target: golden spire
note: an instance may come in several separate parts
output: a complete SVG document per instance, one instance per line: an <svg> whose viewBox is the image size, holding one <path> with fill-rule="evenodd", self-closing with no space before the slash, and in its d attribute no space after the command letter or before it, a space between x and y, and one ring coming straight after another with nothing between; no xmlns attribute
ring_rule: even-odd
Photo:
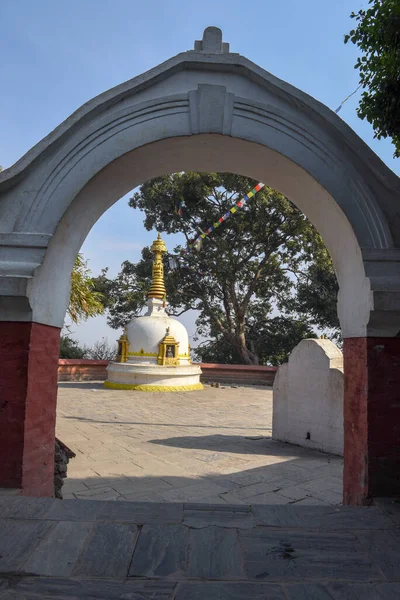
<svg viewBox="0 0 400 600"><path fill-rule="evenodd" d="M162 300L165 300L166 296L166 292L164 280L163 253L164 255L167 251L166 244L161 238L160 233L158 233L158 237L153 243L151 249L154 255L154 259L152 269L152 283L148 292L147 293L147 298L154 298Z"/></svg>

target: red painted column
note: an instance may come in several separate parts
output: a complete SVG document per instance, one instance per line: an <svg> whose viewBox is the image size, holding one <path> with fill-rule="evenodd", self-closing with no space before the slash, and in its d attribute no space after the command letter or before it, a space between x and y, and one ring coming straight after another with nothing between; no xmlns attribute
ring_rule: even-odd
<svg viewBox="0 0 400 600"><path fill-rule="evenodd" d="M0 487L10 487L22 489L22 495L43 496L53 496L54 458L57 381L60 329L35 323L9 322L0 322Z"/></svg>
<svg viewBox="0 0 400 600"><path fill-rule="evenodd" d="M344 404L344 468L343 491L344 504L362 505L369 504L374 497L393 496L400 495L400 337L394 338L350 338L344 340L344 371L345 381Z"/></svg>

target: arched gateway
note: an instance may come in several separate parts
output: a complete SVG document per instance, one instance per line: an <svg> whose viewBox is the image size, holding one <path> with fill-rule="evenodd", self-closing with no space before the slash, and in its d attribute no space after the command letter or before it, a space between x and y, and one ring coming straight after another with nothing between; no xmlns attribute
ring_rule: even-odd
<svg viewBox="0 0 400 600"><path fill-rule="evenodd" d="M230 53L219 29L210 26L192 51L184 52L149 71L89 101L0 176L0 487L20 487L26 495L52 495L54 436L59 336L68 302L70 273L77 252L94 223L111 205L132 188L153 177L184 170L235 172L264 182L286 195L306 214L320 232L332 256L340 286L338 309L344 337L345 377L345 442L344 503L363 504L373 496L400 493L400 337L396 337L400 328L400 181L338 116L306 94L284 83L237 53Z"/></svg>

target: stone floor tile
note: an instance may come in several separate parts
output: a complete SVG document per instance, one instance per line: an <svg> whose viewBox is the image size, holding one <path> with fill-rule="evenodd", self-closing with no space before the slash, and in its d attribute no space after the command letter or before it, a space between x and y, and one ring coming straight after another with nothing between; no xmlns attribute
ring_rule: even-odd
<svg viewBox="0 0 400 600"><path fill-rule="evenodd" d="M5 519L39 519L43 518L57 501L49 498L29 498L18 496L9 496L5 497L0 497L0 518Z"/></svg>
<svg viewBox="0 0 400 600"><path fill-rule="evenodd" d="M315 529L337 529L342 530L389 529L393 527L393 523L388 515L376 507L353 507L343 506L339 507L327 506L302 506L299 502L286 506L270 506L254 505L253 510L256 521L259 525L273 526L300 527Z"/></svg>
<svg viewBox="0 0 400 600"><path fill-rule="evenodd" d="M189 529L181 524L177 525L160 525L156 526L144 525L140 533L129 572L129 577L144 577L149 578L153 577L182 578L186 572L187 564L187 557L189 545Z"/></svg>
<svg viewBox="0 0 400 600"><path fill-rule="evenodd" d="M143 491L132 494L125 493L116 499L116 501L123 501L140 502L163 503L169 502L158 493L149 491L145 492Z"/></svg>
<svg viewBox="0 0 400 600"><path fill-rule="evenodd" d="M86 485L85 480L73 480L65 479L62 489L63 498L65 498L66 494L71 494L77 492L85 491L89 489L89 485ZM97 485L104 485L95 478Z"/></svg>
<svg viewBox="0 0 400 600"><path fill-rule="evenodd" d="M62 521L56 523L46 537L39 542L34 551L22 567L26 573L48 576L61 576L66 577L71 575L73 571L80 552L94 525L93 523L75 522Z"/></svg>
<svg viewBox="0 0 400 600"><path fill-rule="evenodd" d="M171 485L159 477L154 477L148 476L146 477L125 477L108 484L115 490L122 494L132 494L138 492L167 492L172 489L173 489Z"/></svg>
<svg viewBox="0 0 400 600"><path fill-rule="evenodd" d="M328 490L324 493L315 493L309 492L310 495L314 496L314 498L325 504L337 505L341 505L343 500L343 494L335 491Z"/></svg>
<svg viewBox="0 0 400 600"><path fill-rule="evenodd" d="M53 524L49 522L28 520L25 521L11 520L0 521L0 572L4 573L18 571L34 550L37 544L44 538L51 528Z"/></svg>
<svg viewBox="0 0 400 600"><path fill-rule="evenodd" d="M329 491L337 491L340 484L337 477L318 477L316 478L300 484L298 486L309 492L316 492L320 494L324 494Z"/></svg>
<svg viewBox="0 0 400 600"><path fill-rule="evenodd" d="M255 528L249 531L239 530L239 542L244 554L245 567L247 575L250 579L262 579L266 581L293 581L302 579L319 580L334 578L345 580L370 581L383 579L380 569L376 566L367 553L363 552L359 542L355 536L343 532L339 533L273 530L266 528Z"/></svg>
<svg viewBox="0 0 400 600"><path fill-rule="evenodd" d="M224 488L212 483L201 481L183 488L173 489L161 492L162 497L169 501L176 502L187 502L200 500L203 498L217 497L226 491Z"/></svg>
<svg viewBox="0 0 400 600"><path fill-rule="evenodd" d="M124 522L140 524L148 523L157 524L178 524L182 522L183 518L183 503L168 503L164 504L144 502L117 501L104 503L102 509L98 514L98 519L103 521Z"/></svg>
<svg viewBox="0 0 400 600"><path fill-rule="evenodd" d="M79 561L74 570L74 575L79 576L105 577L116 578L123 578L127 576L128 571L137 539L138 529L135 525L118 523L97 523L90 541L85 550L80 557Z"/></svg>
<svg viewBox="0 0 400 600"><path fill-rule="evenodd" d="M255 496L247 498L246 501L251 505L283 505L288 504L292 502L292 500L286 497L279 494L279 492L274 493L274 492L263 494L259 494Z"/></svg>
<svg viewBox="0 0 400 600"><path fill-rule="evenodd" d="M336 477L334 492L341 494L341 458L271 440L272 412L272 394L270 389L240 388L207 388L206 392L196 392L190 395L164 394L146 394L96 389L96 394L88 387L79 389L65 385L59 389L58 408L58 434L79 456L68 464L70 478L90 488L112 488L119 496L110 491L95 496L104 498L121 496L144 499L160 493L163 485L170 485L165 501L188 500L234 503L234 496L221 497L234 491L237 485L242 487L259 484L266 489L252 493L251 489L236 495L238 504L245 498L268 492L269 486L288 487L318 478ZM198 483L204 486L215 485L223 489L203 491L196 495L180 492L176 496L174 491L187 488ZM82 488L73 490L67 486L65 492L81 498ZM163 482L158 489L150 486L148 482L157 478ZM123 478L130 477L134 482L133 488Z"/></svg>
<svg viewBox="0 0 400 600"><path fill-rule="evenodd" d="M259 495L274 492L275 490L278 491L280 487L274 482L264 481L258 483L241 487L236 488L231 490L231 494L236 497L240 500L246 500L249 498Z"/></svg>
<svg viewBox="0 0 400 600"><path fill-rule="evenodd" d="M95 600L170 600L176 583L166 581L114 581L87 579L83 580L55 578L28 577L19 580L9 592L17 595L4 600ZM0 600L4 599L0 595Z"/></svg>
<svg viewBox="0 0 400 600"><path fill-rule="evenodd" d="M194 528L203 528L213 525L221 527L232 527L240 529L247 529L252 528L255 524L253 514L249 506L242 508L220 505L209 506L208 504L202 505L201 504L193 505L184 505L184 514L183 523L189 527Z"/></svg>
<svg viewBox="0 0 400 600"><path fill-rule="evenodd" d="M333 582L329 582L329 588L331 591L333 600L398 600L400 597L400 583L355 583Z"/></svg>
<svg viewBox="0 0 400 600"><path fill-rule="evenodd" d="M289 486L283 487L278 490L280 496L284 496L290 500L301 500L305 498L312 493L308 492L296 485L291 485Z"/></svg>
<svg viewBox="0 0 400 600"><path fill-rule="evenodd" d="M224 528L211 526L203 529L190 529L187 575L189 578L200 579L223 579L232 580L245 578L245 574L243 570L242 552L238 544L237 530L232 528Z"/></svg>
<svg viewBox="0 0 400 600"><path fill-rule="evenodd" d="M320 499L319 497L313 496L306 496L306 497L300 500L293 502L297 506L325 506L331 503L326 500Z"/></svg>
<svg viewBox="0 0 400 600"><path fill-rule="evenodd" d="M63 499L65 500L56 500L53 504L46 516L46 519L51 520L78 521L90 522L91 521L96 521L98 513L102 510L105 503L98 501L94 501L88 500L84 502L81 502L77 500Z"/></svg>
<svg viewBox="0 0 400 600"><path fill-rule="evenodd" d="M232 583L230 582L201 582L191 583L179 583L176 593L175 600L287 600L280 585L270 584L239 582Z"/></svg>
<svg viewBox="0 0 400 600"><path fill-rule="evenodd" d="M97 487L92 489L88 489L87 491L79 492L75 493L76 498L80 500L114 500L120 496L119 492L115 491L112 487Z"/></svg>

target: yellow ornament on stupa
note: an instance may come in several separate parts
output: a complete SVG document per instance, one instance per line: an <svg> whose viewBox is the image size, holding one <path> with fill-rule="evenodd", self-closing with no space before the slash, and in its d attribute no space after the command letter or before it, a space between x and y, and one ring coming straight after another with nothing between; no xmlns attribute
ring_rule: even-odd
<svg viewBox="0 0 400 600"><path fill-rule="evenodd" d="M165 242L161 238L160 232L158 233L158 237L153 243L151 249L154 255L154 259L152 269L152 283L150 288L147 293L147 298L154 298L164 300L166 296L164 277L163 255L166 254L167 250Z"/></svg>

